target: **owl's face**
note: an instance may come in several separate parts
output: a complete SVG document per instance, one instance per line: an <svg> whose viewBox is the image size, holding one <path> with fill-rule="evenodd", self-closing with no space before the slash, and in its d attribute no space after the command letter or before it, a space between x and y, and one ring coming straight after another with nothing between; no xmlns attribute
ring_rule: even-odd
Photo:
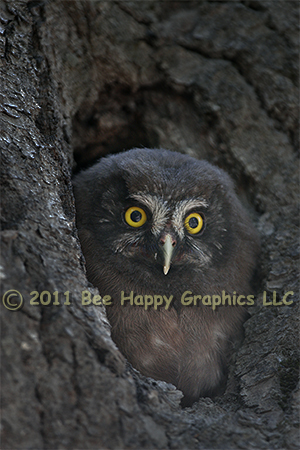
<svg viewBox="0 0 300 450"><path fill-rule="evenodd" d="M185 180L178 181L178 186L174 185L171 195L163 191L161 182L159 186L152 183L152 188L137 189L128 187L123 177L123 189L115 188L114 205L110 195L105 192L102 198L100 225L104 239L103 245L115 255L119 255L121 259L130 259L132 264L136 265L156 274L161 274L165 276L188 266L193 266L198 268L208 266L213 258L217 263L220 258L222 249L226 242L225 236L228 232L224 224L224 217L219 214L217 219L210 210L208 201L200 190L196 193L192 191L190 195L185 191L184 195L175 195L175 189L180 190L179 184ZM215 234L218 229L218 236Z"/></svg>
<svg viewBox="0 0 300 450"><path fill-rule="evenodd" d="M243 213L234 193L231 181L224 172L204 161L199 161L185 155L164 150L142 150L138 149L104 159L99 163L81 175L80 194L76 194L76 178L75 182L75 193L79 207L79 231L83 247L93 253L90 273L98 267L103 277L108 270L125 274L136 283L142 279L144 284L150 279L169 284L169 280L194 273L207 279L207 275L210 270L218 271L227 266L232 255L238 248L241 234L247 235L247 223L243 218Z"/></svg>

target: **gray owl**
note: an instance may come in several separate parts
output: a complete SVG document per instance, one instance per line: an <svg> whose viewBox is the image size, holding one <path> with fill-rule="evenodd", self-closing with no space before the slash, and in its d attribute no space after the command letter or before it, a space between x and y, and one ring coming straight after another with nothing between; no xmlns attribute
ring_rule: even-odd
<svg viewBox="0 0 300 450"><path fill-rule="evenodd" d="M161 149L134 149L123 153L109 156L76 176L74 182L78 230L86 263L88 279L99 289L102 296L111 296L112 302L106 308L113 339L130 363L144 375L172 383L184 393L183 406L190 405L201 396L213 396L219 394L226 379L226 370L233 343L241 338L246 314L244 307L250 294L250 283L259 249L256 231L235 194L233 184L226 173L205 161L198 160L183 154Z"/></svg>

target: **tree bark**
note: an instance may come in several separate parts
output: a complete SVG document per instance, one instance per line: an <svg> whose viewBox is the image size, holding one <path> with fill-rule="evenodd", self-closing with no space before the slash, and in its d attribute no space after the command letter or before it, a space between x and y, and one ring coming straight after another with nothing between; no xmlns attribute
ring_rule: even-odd
<svg viewBox="0 0 300 450"><path fill-rule="evenodd" d="M0 39L2 111L1 115L2 261L1 309L2 449L96 449L154 448L191 449L298 448L299 385L298 308L299 205L298 160L298 34L299 2L250 0L230 2L192 1L179 2L121 1L28 1L8 0L1 4L1 28ZM103 307L82 305L82 291L99 294L86 279L83 259L76 231L71 176L73 171L90 164L100 156L135 146L162 147L182 151L221 166L234 178L239 195L255 221L261 235L262 251L257 278L257 295L245 328L245 339L231 367L227 390L223 396L212 400L205 397L191 408L182 410L179 405L180 393L170 385L145 378L129 367L110 337L109 325ZM275 290L278 303L287 292L294 292L286 298L291 304L265 306L262 300L272 303ZM7 308L18 304L19 297L7 298L9 289L22 293L23 306L15 311Z"/></svg>

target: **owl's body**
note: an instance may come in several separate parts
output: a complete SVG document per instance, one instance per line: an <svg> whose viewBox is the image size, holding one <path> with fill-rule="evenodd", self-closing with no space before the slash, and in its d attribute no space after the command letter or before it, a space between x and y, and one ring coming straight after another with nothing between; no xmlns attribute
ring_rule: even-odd
<svg viewBox="0 0 300 450"><path fill-rule="evenodd" d="M77 225L90 281L99 288L101 294L112 296L112 305L107 307L107 314L112 327L112 337L132 365L145 375L172 383L184 392L184 404L190 404L201 396L214 396L224 380L231 344L241 337L246 310L239 306L221 306L214 309L197 300L197 306L184 306L181 302L182 295L188 290L192 296L219 295L250 294L250 281L259 247L256 232L236 196L230 179L223 171L207 163L182 154L163 150L136 149L103 159L94 166L78 175L74 181L74 187L77 211ZM166 310L164 304L156 309L120 303L122 290L127 296L132 292L136 295L157 295L174 296L170 308Z"/></svg>

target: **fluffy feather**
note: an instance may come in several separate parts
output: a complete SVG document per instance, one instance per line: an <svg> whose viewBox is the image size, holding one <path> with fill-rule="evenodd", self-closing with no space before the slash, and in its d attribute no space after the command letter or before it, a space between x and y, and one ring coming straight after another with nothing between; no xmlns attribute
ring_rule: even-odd
<svg viewBox="0 0 300 450"><path fill-rule="evenodd" d="M172 383L184 392L183 405L190 405L201 396L212 396L218 394L226 376L226 368L232 343L241 338L246 312L241 306L222 306L214 309L199 302L197 306L183 306L180 300L184 291L191 291L195 295L219 295L223 292L250 295L250 282L259 249L257 233L235 194L233 184L226 173L205 161L200 161L186 155L165 150L134 149L129 151L102 159L94 166L77 175L74 180L78 231L86 261L88 279L100 290L101 295L110 295L113 300L112 306L107 307L107 314L112 327L112 337L129 361L145 375ZM138 306L120 306L121 291L138 295L174 295L170 309L166 310L162 307L145 309ZM144 209L148 219L143 226L135 228L127 224L124 218L125 210L133 205ZM188 233L184 225L184 218L193 211L202 215L204 222L203 230L195 235ZM167 233L171 238L174 248L171 265L167 275L163 274L164 254L162 246Z"/></svg>

